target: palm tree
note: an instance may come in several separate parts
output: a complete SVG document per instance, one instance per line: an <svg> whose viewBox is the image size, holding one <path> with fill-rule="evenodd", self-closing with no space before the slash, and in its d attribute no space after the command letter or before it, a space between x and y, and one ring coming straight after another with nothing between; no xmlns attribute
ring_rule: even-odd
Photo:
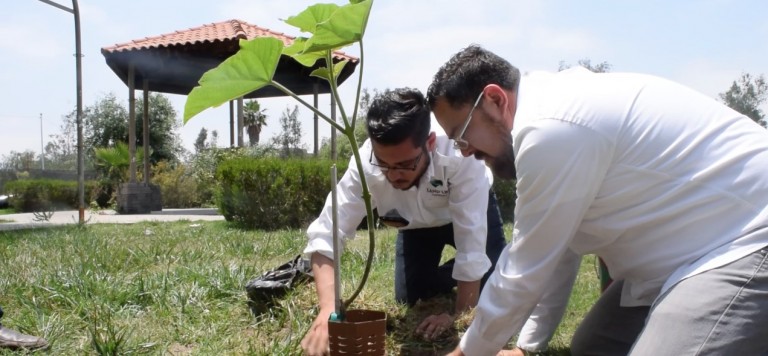
<svg viewBox="0 0 768 356"><path fill-rule="evenodd" d="M118 141L111 147L105 147L95 148L96 165L100 168L104 177L116 184L122 182L128 181L129 176L130 156L128 144ZM135 158L136 162L143 162L144 153L142 147L138 146L135 153Z"/></svg>
<svg viewBox="0 0 768 356"><path fill-rule="evenodd" d="M265 113L266 109L261 109L257 100L250 100L245 103L244 108L244 120L243 124L247 131L250 145L254 146L258 144L260 139L260 135L263 126L266 126L266 119L267 117Z"/></svg>

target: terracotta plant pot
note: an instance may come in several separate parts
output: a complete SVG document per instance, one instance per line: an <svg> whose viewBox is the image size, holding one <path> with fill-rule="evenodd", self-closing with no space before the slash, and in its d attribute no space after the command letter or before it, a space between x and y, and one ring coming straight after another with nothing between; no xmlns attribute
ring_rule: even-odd
<svg viewBox="0 0 768 356"><path fill-rule="evenodd" d="M331 356L338 355L385 355L386 313L380 311L364 310L348 310L345 315L345 320L340 322L334 321L329 322L329 334L330 352Z"/></svg>

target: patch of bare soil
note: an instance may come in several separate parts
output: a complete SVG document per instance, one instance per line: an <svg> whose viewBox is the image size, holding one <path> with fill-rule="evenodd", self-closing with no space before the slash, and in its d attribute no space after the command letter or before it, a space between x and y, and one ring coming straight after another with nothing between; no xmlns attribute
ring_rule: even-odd
<svg viewBox="0 0 768 356"><path fill-rule="evenodd" d="M399 345L399 356L420 356L443 355L454 349L472 320L472 313L468 312L459 316L451 327L435 340L425 340L422 336L415 333L416 328L427 316L439 314L446 312L452 312L454 308L454 298L450 296L440 296L424 301L420 301L414 306L402 317L393 321L389 331L393 338Z"/></svg>

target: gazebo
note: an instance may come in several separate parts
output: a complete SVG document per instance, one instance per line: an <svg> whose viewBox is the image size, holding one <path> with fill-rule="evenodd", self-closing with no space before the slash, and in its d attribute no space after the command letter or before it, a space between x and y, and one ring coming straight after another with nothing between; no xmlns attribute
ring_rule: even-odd
<svg viewBox="0 0 768 356"><path fill-rule="evenodd" d="M294 37L257 26L236 19L232 19L166 34L131 41L100 49L107 64L128 87L129 105L129 147L131 164L129 181L121 186L118 192L118 210L122 213L145 213L162 209L159 189L149 184L149 117L148 99L150 91L174 94L188 95L205 72L213 68L238 51L240 40L267 36L279 39L287 46L293 43ZM318 95L331 92L327 81L308 75L315 69L326 65L322 59L312 68L305 67L291 58L283 55L278 65L275 79L298 95L314 94L314 106L318 105ZM137 82L144 95L143 120L144 164L143 184L136 181L135 151L136 147L135 117L135 93ZM243 145L242 129L243 125L243 98L238 98L236 111L230 101L230 144L235 145L235 132L237 132L237 145ZM338 51L333 56L334 62L349 61L338 77L339 85L354 72L359 59ZM270 86L248 93L244 98L265 98L283 96L282 92ZM314 153L318 152L318 116L314 116Z"/></svg>

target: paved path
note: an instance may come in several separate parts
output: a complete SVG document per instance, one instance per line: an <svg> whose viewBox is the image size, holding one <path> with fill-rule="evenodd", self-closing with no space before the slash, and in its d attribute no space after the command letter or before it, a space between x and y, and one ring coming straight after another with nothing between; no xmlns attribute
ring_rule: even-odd
<svg viewBox="0 0 768 356"><path fill-rule="evenodd" d="M144 221L176 221L183 220L194 221L198 220L211 221L224 220L224 217L218 213L217 209L213 208L201 208L197 209L166 209L148 214L118 214L112 210L93 211L85 210L85 220L87 224L102 223L134 223ZM0 231L56 226L71 224L77 224L79 219L78 210L56 211L49 221L36 221L33 213L28 213L0 215Z"/></svg>

